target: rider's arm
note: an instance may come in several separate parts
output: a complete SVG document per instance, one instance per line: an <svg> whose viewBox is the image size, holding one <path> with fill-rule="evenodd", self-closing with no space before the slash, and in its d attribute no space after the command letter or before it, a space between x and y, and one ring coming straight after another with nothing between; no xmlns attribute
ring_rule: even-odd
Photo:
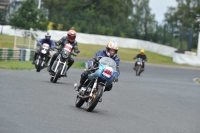
<svg viewBox="0 0 200 133"><path fill-rule="evenodd" d="M117 56L115 59L115 61L117 66L116 70L117 69L118 74L120 74L119 66L120 60L121 59Z"/></svg>
<svg viewBox="0 0 200 133"><path fill-rule="evenodd" d="M118 67L117 65L117 71L120 76L120 74L119 65Z"/></svg>
<svg viewBox="0 0 200 133"><path fill-rule="evenodd" d="M65 41L66 37L63 37L55 44L59 46L62 45L60 46L64 47L64 43L63 42Z"/></svg>
<svg viewBox="0 0 200 133"><path fill-rule="evenodd" d="M43 45L44 39L41 39L37 44L37 46L40 46L42 43Z"/></svg>
<svg viewBox="0 0 200 133"><path fill-rule="evenodd" d="M144 55L144 59L142 60L147 61L147 59L146 55Z"/></svg>
<svg viewBox="0 0 200 133"><path fill-rule="evenodd" d="M76 41L74 44L74 53L76 53L76 54L80 52L78 49L78 45Z"/></svg>
<svg viewBox="0 0 200 133"><path fill-rule="evenodd" d="M106 56L104 55L102 50L100 50L96 52L94 56L94 58L97 58L99 56Z"/></svg>
<svg viewBox="0 0 200 133"><path fill-rule="evenodd" d="M95 67L98 66L98 62L99 60L103 55L101 50L100 50L94 54L93 62Z"/></svg>
<svg viewBox="0 0 200 133"><path fill-rule="evenodd" d="M139 58L140 55L138 53L133 59Z"/></svg>
<svg viewBox="0 0 200 133"><path fill-rule="evenodd" d="M51 40L50 39L51 49L53 49L54 51L55 46L54 42Z"/></svg>

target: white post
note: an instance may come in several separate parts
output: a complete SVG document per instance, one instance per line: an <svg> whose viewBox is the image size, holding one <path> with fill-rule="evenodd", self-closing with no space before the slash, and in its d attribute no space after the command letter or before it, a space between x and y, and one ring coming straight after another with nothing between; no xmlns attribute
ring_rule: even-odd
<svg viewBox="0 0 200 133"><path fill-rule="evenodd" d="M200 56L200 31L199 33L198 39L197 52L197 56Z"/></svg>
<svg viewBox="0 0 200 133"><path fill-rule="evenodd" d="M197 56L200 56L200 31L199 31L198 35L199 33L198 38L197 51ZM198 15L200 14L196 15L197 21L199 24L200 27L200 15ZM200 29L197 29L199 30L200 30Z"/></svg>
<svg viewBox="0 0 200 133"><path fill-rule="evenodd" d="M33 29L31 27L30 29L29 33L30 31L29 38L29 48L30 50L31 41L31 37Z"/></svg>
<svg viewBox="0 0 200 133"><path fill-rule="evenodd" d="M42 8L41 7L41 0L38 0L38 9Z"/></svg>
<svg viewBox="0 0 200 133"><path fill-rule="evenodd" d="M34 41L34 49L36 49L36 48L37 43L35 39Z"/></svg>
<svg viewBox="0 0 200 133"><path fill-rule="evenodd" d="M31 38L31 34L30 32L29 41L29 48L30 50Z"/></svg>
<svg viewBox="0 0 200 133"><path fill-rule="evenodd" d="M17 37L16 28L15 30L15 35L14 44L14 48L16 48L16 43L17 39L16 35Z"/></svg>

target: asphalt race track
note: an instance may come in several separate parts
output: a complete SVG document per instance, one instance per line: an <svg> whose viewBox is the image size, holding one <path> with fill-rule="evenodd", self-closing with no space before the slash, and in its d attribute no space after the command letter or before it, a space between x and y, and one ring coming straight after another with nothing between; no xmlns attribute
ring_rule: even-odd
<svg viewBox="0 0 200 133"><path fill-rule="evenodd" d="M50 77L47 71L43 70L38 73L34 70L8 70L0 69L0 133L84 133L200 133L200 85L193 81L194 78L200 78L199 69L189 69L181 68L165 67L150 65L146 64L146 70L140 77L136 76L132 68L133 64L123 62L120 67L121 73L118 83L114 84L112 91L104 93L102 102L97 105L93 112L89 112L85 111L86 103L80 109L75 107L75 101L76 93L73 88L73 84L79 81L80 75L83 69L70 69L67 78L62 78L56 84L50 82Z"/></svg>

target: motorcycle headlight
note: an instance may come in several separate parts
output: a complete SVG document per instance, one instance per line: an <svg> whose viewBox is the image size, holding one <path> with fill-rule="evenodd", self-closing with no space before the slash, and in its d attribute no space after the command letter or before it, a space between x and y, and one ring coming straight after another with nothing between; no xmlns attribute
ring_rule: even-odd
<svg viewBox="0 0 200 133"><path fill-rule="evenodd" d="M46 54L48 52L46 50L42 50L41 53Z"/></svg>
<svg viewBox="0 0 200 133"><path fill-rule="evenodd" d="M68 58L68 54L65 50L64 52L61 53L63 54L61 54L63 58L66 58L64 59Z"/></svg>

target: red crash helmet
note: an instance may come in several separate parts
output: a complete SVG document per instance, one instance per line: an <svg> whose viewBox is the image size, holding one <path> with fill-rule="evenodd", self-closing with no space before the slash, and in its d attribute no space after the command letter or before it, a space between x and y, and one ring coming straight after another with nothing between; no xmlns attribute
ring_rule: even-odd
<svg viewBox="0 0 200 133"><path fill-rule="evenodd" d="M76 31L74 30L69 30L67 34L67 37L69 38L67 38L69 42L74 42L74 41L76 37Z"/></svg>

